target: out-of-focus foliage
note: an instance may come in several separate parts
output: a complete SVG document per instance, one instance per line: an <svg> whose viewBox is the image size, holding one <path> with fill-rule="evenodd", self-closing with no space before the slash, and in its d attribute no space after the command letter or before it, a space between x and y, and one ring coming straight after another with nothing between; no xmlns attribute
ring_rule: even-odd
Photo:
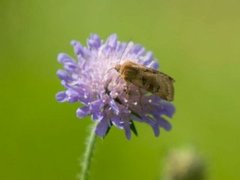
<svg viewBox="0 0 240 180"><path fill-rule="evenodd" d="M88 127L91 123L90 119L78 120L75 115L76 104L60 104L55 101L54 96L62 87L55 74L60 65L56 61L57 54L62 51L73 54L69 42L74 38L84 43L91 32L95 32L105 38L111 33L116 32L121 40L138 42L154 52L155 56L159 58L161 64L160 69L175 78L176 94L175 102L177 109L176 113L172 121L173 129L170 133L162 131L160 138L154 138L151 128L139 123L135 124L139 132L139 137L133 137L131 141L127 141L122 131L113 128L109 134L104 140L98 139L96 152L92 167L91 179L99 180L146 179L158 179L161 175L163 158L171 148L187 143L194 144L209 161L209 179L226 180L238 180L240 176L238 170L240 161L239 148L240 130L239 112L240 72L240 10L240 2L236 0L224 0L216 1L212 0L194 1L186 0L182 1L172 0L168 1L142 0L103 1L91 0L36 0L32 1L22 0L0 0L0 81L1 85L0 92L1 99L0 104L0 180L66 180L75 179L80 169L79 164L79 157L83 153L85 139L88 133Z"/></svg>
<svg viewBox="0 0 240 180"><path fill-rule="evenodd" d="M163 167L163 172L162 179L165 180L205 180L207 177L206 170L207 172L207 167L206 163L203 158L197 151L192 148L188 147L183 147L185 148L172 149L165 159L165 161Z"/></svg>

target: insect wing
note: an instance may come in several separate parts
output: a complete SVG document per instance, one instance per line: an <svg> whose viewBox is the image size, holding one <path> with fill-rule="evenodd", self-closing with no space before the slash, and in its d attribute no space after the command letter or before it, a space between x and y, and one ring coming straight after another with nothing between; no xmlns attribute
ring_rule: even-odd
<svg viewBox="0 0 240 180"><path fill-rule="evenodd" d="M169 101L172 101L174 97L174 88L173 84L174 82L173 78L172 78L169 76L161 72L158 72L157 77L158 84L160 85L160 88L158 92L156 92L156 94L165 99Z"/></svg>

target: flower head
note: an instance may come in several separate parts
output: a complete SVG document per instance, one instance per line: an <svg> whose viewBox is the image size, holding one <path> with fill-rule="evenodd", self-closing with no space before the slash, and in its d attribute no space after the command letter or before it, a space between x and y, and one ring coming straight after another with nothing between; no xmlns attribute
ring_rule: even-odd
<svg viewBox="0 0 240 180"><path fill-rule="evenodd" d="M80 102L84 105L78 108L76 113L79 119L91 114L93 121L99 121L95 131L98 136L104 137L113 125L121 129L124 129L126 137L130 139L131 135L131 131L138 134L134 125L134 121L144 122L150 125L153 129L155 136L159 136L159 128L161 127L167 130L171 130L171 125L163 116L173 117L172 116L175 110L173 105L170 103L153 94L149 94L147 91L127 82L121 78L119 74L115 69L116 65L120 64L128 60L141 64L149 68L158 69L158 63L154 58L152 53L145 50L141 45L130 42L127 43L118 41L117 35L113 34L108 37L106 41L101 40L99 36L95 34L92 34L87 41L87 47L82 46L78 41L71 41L77 59L75 59L64 53L59 54L58 61L63 65L64 69L58 70L57 74L66 90L58 93L55 98L60 102Z"/></svg>

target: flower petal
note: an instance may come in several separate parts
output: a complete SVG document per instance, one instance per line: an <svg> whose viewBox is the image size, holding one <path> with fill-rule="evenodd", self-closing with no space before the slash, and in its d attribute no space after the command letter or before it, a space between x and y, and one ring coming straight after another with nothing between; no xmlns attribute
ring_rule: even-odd
<svg viewBox="0 0 240 180"><path fill-rule="evenodd" d="M68 89L66 92L66 94L68 97L68 102L73 103L77 101L78 101L79 97L78 92L76 92L76 91L72 89Z"/></svg>
<svg viewBox="0 0 240 180"><path fill-rule="evenodd" d="M165 101L161 103L162 105L162 111L161 109L162 114L169 116L167 117L172 117L175 112L175 108L172 103L170 103Z"/></svg>
<svg viewBox="0 0 240 180"><path fill-rule="evenodd" d="M129 124L126 123L124 126L125 135L128 140L132 139L131 138L131 132Z"/></svg>
<svg viewBox="0 0 240 180"><path fill-rule="evenodd" d="M110 49L115 49L117 45L117 40L118 38L116 34L113 34L109 36L106 42L106 44L110 47L112 48Z"/></svg>
<svg viewBox="0 0 240 180"><path fill-rule="evenodd" d="M60 69L60 70L57 71L57 75L59 78L59 79L63 80L67 80L68 78L68 73L65 71Z"/></svg>
<svg viewBox="0 0 240 180"><path fill-rule="evenodd" d="M58 92L56 95L56 100L60 102L65 102L67 100L67 96L65 92L66 91L60 91L62 92Z"/></svg>
<svg viewBox="0 0 240 180"><path fill-rule="evenodd" d="M98 49L101 45L101 41L100 37L96 34L91 34L87 42L87 43L89 47L90 48L94 49Z"/></svg>
<svg viewBox="0 0 240 180"><path fill-rule="evenodd" d="M151 125L152 128L154 132L154 134L156 137L159 136L160 133L158 123L151 118L147 116L143 116L142 118L150 125Z"/></svg>
<svg viewBox="0 0 240 180"><path fill-rule="evenodd" d="M74 60L68 55L64 53L60 53L58 56L58 62L62 64L69 63L74 63Z"/></svg>
<svg viewBox="0 0 240 180"><path fill-rule="evenodd" d="M103 137L104 137L109 127L109 124L108 120L107 120L103 118L98 124L95 130L95 132L98 136Z"/></svg>
<svg viewBox="0 0 240 180"><path fill-rule="evenodd" d="M118 115L120 111L118 106L114 100L112 99L111 99L109 104L112 109L115 113L117 115Z"/></svg>
<svg viewBox="0 0 240 180"><path fill-rule="evenodd" d="M158 126L163 127L165 130L170 131L172 127L170 123L168 121L161 117L160 116L157 120L157 122Z"/></svg>
<svg viewBox="0 0 240 180"><path fill-rule="evenodd" d="M103 117L102 108L104 104L103 104L102 100L97 100L95 101L90 103L91 112L92 114L93 120L101 120Z"/></svg>
<svg viewBox="0 0 240 180"><path fill-rule="evenodd" d="M83 56L84 54L84 47L80 44L82 43L77 42L79 41L73 40L71 42L72 47L73 46L75 54L78 55L79 55Z"/></svg>
<svg viewBox="0 0 240 180"><path fill-rule="evenodd" d="M90 114L90 112L91 112L89 107L87 106L85 106L81 108L78 108L76 112L77 116L77 117L82 118Z"/></svg>

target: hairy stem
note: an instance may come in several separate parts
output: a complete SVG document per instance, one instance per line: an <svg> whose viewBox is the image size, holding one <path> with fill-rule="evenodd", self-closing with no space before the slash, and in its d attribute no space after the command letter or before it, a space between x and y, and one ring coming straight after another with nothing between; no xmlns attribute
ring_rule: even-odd
<svg viewBox="0 0 240 180"><path fill-rule="evenodd" d="M95 130L97 123L93 123L95 124L91 127L91 131L89 137L87 139L86 143L86 147L85 151L81 165L82 165L82 170L80 175L79 176L79 180L86 180L88 179L89 171L91 164L91 162L93 154L95 143L96 138L95 131Z"/></svg>

